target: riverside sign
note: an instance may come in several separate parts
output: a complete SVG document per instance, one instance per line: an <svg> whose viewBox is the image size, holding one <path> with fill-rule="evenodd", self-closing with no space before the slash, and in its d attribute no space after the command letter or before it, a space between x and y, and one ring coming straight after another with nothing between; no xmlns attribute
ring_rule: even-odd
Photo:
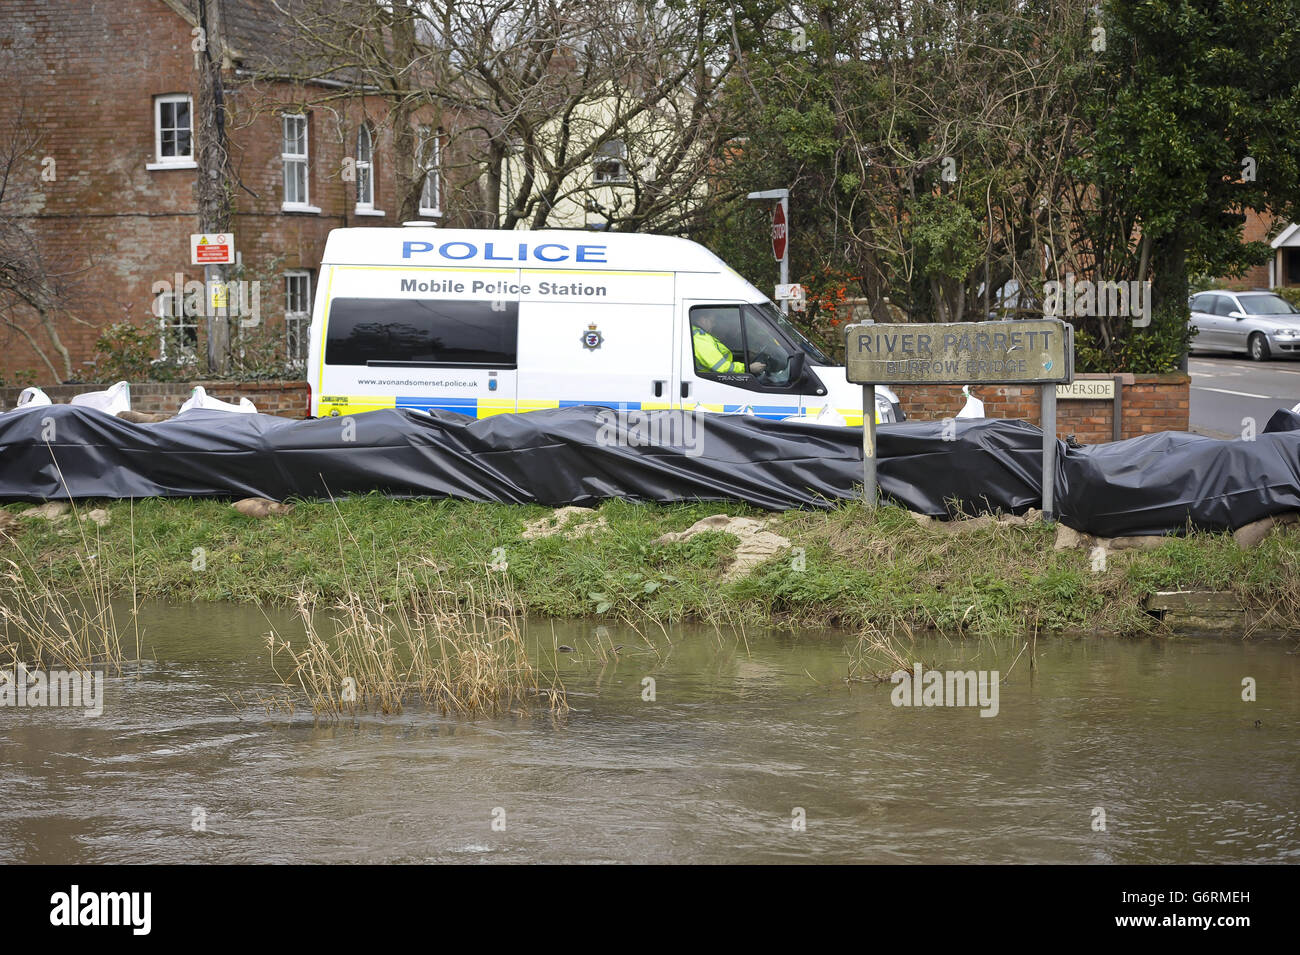
<svg viewBox="0 0 1300 955"><path fill-rule="evenodd" d="M848 381L863 385L863 408L875 408L875 385L938 384L1031 384L1040 386L1040 402L1043 436L1043 519L1052 520L1056 445L1056 386L1073 382L1073 326L1056 318L1035 320L937 324L895 324L857 323L847 326L846 367ZM864 498L874 506L877 497L875 416L866 413L864 417Z"/></svg>

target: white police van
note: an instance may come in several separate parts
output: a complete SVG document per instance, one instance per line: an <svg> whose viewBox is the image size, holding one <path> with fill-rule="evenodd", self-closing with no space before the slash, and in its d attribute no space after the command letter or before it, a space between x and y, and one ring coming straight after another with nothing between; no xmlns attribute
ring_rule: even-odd
<svg viewBox="0 0 1300 955"><path fill-rule="evenodd" d="M322 262L311 328L307 376L314 416L343 415L385 408L440 409L477 417L579 405L601 405L621 410L684 408L729 413L745 411L771 419L833 411L851 425L862 424L861 391L764 296L706 248L685 239L653 235L567 231L503 231L396 228L344 228L330 232ZM691 326L704 326L733 353L734 362L721 370L696 367ZM892 391L879 387L877 421L903 418Z"/></svg>

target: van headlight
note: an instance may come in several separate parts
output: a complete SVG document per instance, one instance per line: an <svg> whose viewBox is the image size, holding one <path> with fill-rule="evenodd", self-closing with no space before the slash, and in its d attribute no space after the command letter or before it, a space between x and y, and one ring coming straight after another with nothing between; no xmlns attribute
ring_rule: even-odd
<svg viewBox="0 0 1300 955"><path fill-rule="evenodd" d="M886 397L880 394L876 394L875 399L877 411L877 419L878 423L893 423L897 421L893 405Z"/></svg>

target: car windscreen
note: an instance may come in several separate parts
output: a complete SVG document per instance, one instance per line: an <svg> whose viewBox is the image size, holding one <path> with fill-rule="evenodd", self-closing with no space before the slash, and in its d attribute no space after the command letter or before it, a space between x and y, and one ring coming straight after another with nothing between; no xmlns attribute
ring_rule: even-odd
<svg viewBox="0 0 1300 955"><path fill-rule="evenodd" d="M517 357L518 303L511 301L475 301L403 298L334 298L329 307L324 363L333 365L402 364L514 367Z"/></svg>
<svg viewBox="0 0 1300 955"><path fill-rule="evenodd" d="M1252 296L1240 296L1241 303L1247 314L1256 315L1286 315L1297 314L1296 309L1288 302L1279 296L1271 295L1254 295Z"/></svg>

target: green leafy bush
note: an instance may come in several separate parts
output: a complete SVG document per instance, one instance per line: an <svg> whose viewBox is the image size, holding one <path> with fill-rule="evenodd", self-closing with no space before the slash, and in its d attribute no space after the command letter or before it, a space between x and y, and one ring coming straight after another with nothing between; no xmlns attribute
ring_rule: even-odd
<svg viewBox="0 0 1300 955"><path fill-rule="evenodd" d="M1277 287L1271 290L1286 300L1295 308L1300 309L1300 287Z"/></svg>
<svg viewBox="0 0 1300 955"><path fill-rule="evenodd" d="M150 332L129 321L123 321L107 326L101 333L95 345L96 360L94 377L100 381L140 381L154 376L153 360L156 349L156 340Z"/></svg>
<svg viewBox="0 0 1300 955"><path fill-rule="evenodd" d="M1193 335L1187 323L1189 316L1186 306L1176 304L1157 310L1149 327L1142 329L1130 329L1123 337L1111 340L1109 349L1105 348L1098 334L1076 327L1075 371L1081 373L1100 373L1123 372L1142 374L1178 372L1180 368L1183 354Z"/></svg>

